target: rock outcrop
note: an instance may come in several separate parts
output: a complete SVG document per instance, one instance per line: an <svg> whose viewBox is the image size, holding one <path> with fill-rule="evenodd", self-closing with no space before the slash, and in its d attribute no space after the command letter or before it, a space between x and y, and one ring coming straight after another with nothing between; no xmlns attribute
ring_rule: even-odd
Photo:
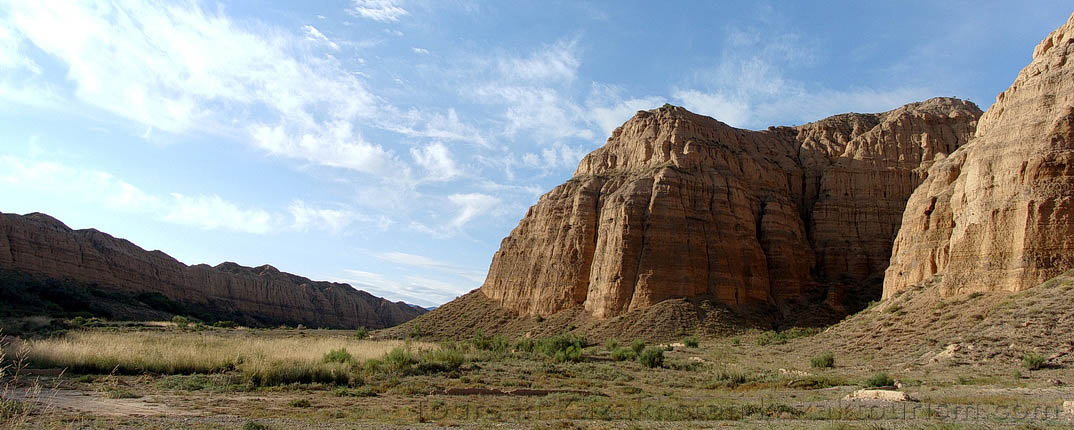
<svg viewBox="0 0 1074 430"><path fill-rule="evenodd" d="M572 178L540 198L510 235L502 241L480 293L519 315L547 315L572 307L583 307L592 317L607 318L673 298L707 297L728 305L775 305L785 309L794 304L827 302L837 308L843 305L844 296L869 283L876 285L888 264L892 240L897 232L906 200L924 177L928 165L967 142L981 112L972 102L938 97L879 114L843 114L798 127L772 127L765 131L742 130L671 105L640 112L615 131L605 145L584 157Z"/></svg>
<svg viewBox="0 0 1074 430"><path fill-rule="evenodd" d="M907 206L884 283L884 296L889 297L910 287L926 284L936 286L943 296L972 292L1017 291L1034 286L1074 266L1074 60L1074 19L1073 15L1069 21L1042 41L1034 50L1032 62L1020 72L1010 88L998 95L995 104L982 116L974 138L967 144L930 168L927 180L914 192Z"/></svg>
<svg viewBox="0 0 1074 430"><path fill-rule="evenodd" d="M251 323L304 325L315 327L354 328L361 326L379 328L394 326L420 315L424 310L399 302L390 302L344 284L314 281L284 272L267 265L251 268L227 262L216 266L201 265L187 266L160 251L146 251L132 243L92 229L74 230L46 214L34 213L29 215L0 214L0 268L55 279L64 279L130 293L158 293L171 300L223 315L239 315Z"/></svg>

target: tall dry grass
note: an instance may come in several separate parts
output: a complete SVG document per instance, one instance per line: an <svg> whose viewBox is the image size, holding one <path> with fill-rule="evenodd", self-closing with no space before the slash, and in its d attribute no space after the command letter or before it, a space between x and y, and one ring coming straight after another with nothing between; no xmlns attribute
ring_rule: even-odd
<svg viewBox="0 0 1074 430"><path fill-rule="evenodd" d="M143 373L176 374L209 373L239 370L257 385L272 385L295 382L348 383L353 377L352 369L358 362L384 356L393 349L404 347L419 351L436 348L432 344L397 341L372 341L341 337L286 337L258 335L254 332L241 333L187 332L103 332L87 331L71 333L63 337L27 342L28 359L34 366L63 368L79 373L109 373L138 374ZM344 349L355 359L352 363L326 363L321 360L327 352Z"/></svg>

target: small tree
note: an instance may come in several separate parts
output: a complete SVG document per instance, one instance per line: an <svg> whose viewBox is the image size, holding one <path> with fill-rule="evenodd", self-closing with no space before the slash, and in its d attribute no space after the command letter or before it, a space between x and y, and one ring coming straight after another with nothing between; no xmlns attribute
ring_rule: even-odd
<svg viewBox="0 0 1074 430"><path fill-rule="evenodd" d="M362 326L361 326L356 330L355 335L355 337L360 340L364 340L364 339L368 338L370 331L366 327Z"/></svg>

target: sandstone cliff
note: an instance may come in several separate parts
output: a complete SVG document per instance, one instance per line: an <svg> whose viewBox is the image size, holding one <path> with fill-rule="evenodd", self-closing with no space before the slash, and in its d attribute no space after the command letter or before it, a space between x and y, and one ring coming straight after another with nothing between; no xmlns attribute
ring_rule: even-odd
<svg viewBox="0 0 1074 430"><path fill-rule="evenodd" d="M884 286L885 297L922 283L935 284L942 295L990 291L1018 291L1033 286L1074 266L1074 94L1074 64L1069 57L1074 50L1074 19L1073 15L1069 21L1042 41L1034 50L1032 62L1020 72L1011 87L997 96L996 103L982 116L974 138L930 170L929 177L913 194L909 201L893 251Z"/></svg>
<svg viewBox="0 0 1074 430"><path fill-rule="evenodd" d="M765 131L741 130L671 105L639 113L616 130L605 145L584 157L572 178L540 198L496 252L481 293L511 311L524 315L548 315L571 307L583 307L592 317L607 318L673 298L707 297L728 305L758 304L784 306L825 301L837 308L843 305L843 296L878 280L886 267L905 203L932 161L962 146L973 133L980 110L970 102L939 97L879 114L845 114L797 127L772 127Z"/></svg>
<svg viewBox="0 0 1074 430"><path fill-rule="evenodd" d="M0 214L0 269L58 279L65 279L130 293L158 293L171 300L216 314L243 317L247 323L305 325L313 327L355 328L361 326L380 328L396 325L415 317L425 311L400 302L394 303L354 289L346 284L318 282L280 271L268 265L252 268L226 262L215 267L205 265L187 266L160 251L146 251L130 242L95 230L72 230L61 222L45 214L36 213L26 215Z"/></svg>

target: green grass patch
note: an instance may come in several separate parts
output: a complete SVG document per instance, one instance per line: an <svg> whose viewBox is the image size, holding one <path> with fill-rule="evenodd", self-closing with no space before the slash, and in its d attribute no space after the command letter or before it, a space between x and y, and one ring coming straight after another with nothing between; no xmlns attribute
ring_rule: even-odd
<svg viewBox="0 0 1074 430"><path fill-rule="evenodd" d="M833 368L835 365L835 360L834 356L832 352L826 352L814 357L810 361L811 367L820 369L827 368Z"/></svg>

